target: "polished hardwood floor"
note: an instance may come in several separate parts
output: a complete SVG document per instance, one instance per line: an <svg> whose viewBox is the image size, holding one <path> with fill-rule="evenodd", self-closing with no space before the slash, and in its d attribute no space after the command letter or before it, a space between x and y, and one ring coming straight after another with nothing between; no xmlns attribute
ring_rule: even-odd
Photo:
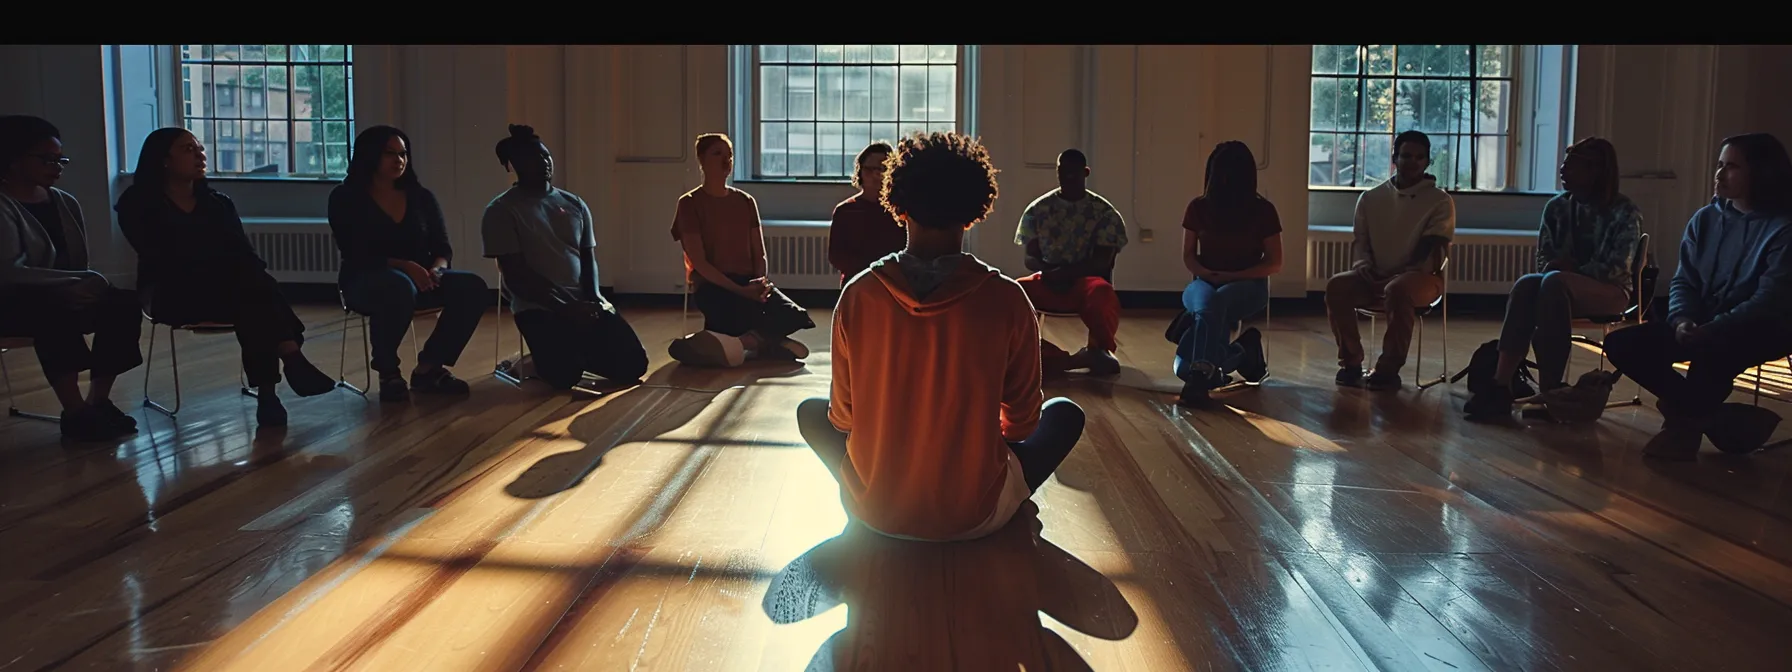
<svg viewBox="0 0 1792 672"><path fill-rule="evenodd" d="M251 400L236 392L237 348L230 336L180 335L184 406L177 420L137 409L142 372L123 379L116 394L145 430L121 445L61 444L53 424L14 418L0 423L0 669L228 670L1022 669L1785 670L1785 634L1792 631L1792 494L1787 450L1738 457L1707 450L1696 463L1660 464L1637 451L1660 422L1652 404L1610 410L1593 425L1471 424L1461 420L1462 384L1384 394L1334 388L1334 350L1322 318L1279 315L1264 327L1274 376L1265 386L1224 394L1224 406L1192 411L1174 406L1164 311L1130 311L1123 325L1119 379L1071 378L1047 384L1089 411L1086 435L1063 467L1005 531L976 543L926 544L888 540L848 527L833 482L799 437L792 413L801 398L827 394L827 310L813 311L823 327L800 336L816 351L806 365L703 372L668 363L664 348L681 327L677 309L628 312L655 359L649 385L601 395L512 386L491 377L495 334L514 352L514 328L489 317L457 370L473 382L473 398L384 405L343 392L288 403L293 418L285 431L256 431ZM338 311L306 309L312 358L334 371L345 330ZM28 350L6 354L21 408L54 407ZM1458 316L1449 322L1449 362L1459 368L1495 323ZM1791 378L1782 366L1769 372L1763 403L1778 411ZM1441 369L1440 322L1426 331L1424 372ZM1075 347L1081 324L1052 318L1046 335ZM165 333L154 356L157 395L169 386ZM1580 352L1573 370L1589 369L1598 357Z"/></svg>

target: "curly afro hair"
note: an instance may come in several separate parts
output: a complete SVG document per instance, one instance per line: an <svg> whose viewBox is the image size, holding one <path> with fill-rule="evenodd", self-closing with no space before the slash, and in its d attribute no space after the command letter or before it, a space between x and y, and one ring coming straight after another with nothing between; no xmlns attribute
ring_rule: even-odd
<svg viewBox="0 0 1792 672"><path fill-rule="evenodd" d="M998 171L991 163L988 151L976 139L957 133L932 132L927 134L915 133L899 142L885 177L886 187L882 202L886 209L898 218L904 217L923 229L967 229L988 216L999 193L996 177Z"/></svg>

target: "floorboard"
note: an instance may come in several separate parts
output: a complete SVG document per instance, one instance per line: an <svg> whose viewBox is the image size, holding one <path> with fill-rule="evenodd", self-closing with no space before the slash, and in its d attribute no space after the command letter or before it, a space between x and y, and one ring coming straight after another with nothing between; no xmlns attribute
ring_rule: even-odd
<svg viewBox="0 0 1792 672"><path fill-rule="evenodd" d="M854 669L1381 670L1783 670L1783 633L1792 630L1792 457L1778 449L1738 458L1707 448L1696 463L1662 465L1638 453L1661 420L1649 398L1585 425L1465 422L1461 384L1383 393L1334 387L1336 351L1322 316L1294 314L1261 323L1273 373L1266 385L1221 393L1211 409L1176 407L1165 311L1129 310L1122 324L1120 377L1051 379L1046 394L1073 398L1089 412L1085 436L1055 476L1002 532L976 542L929 544L894 541L848 526L833 481L799 437L792 411L802 399L828 393L827 310L812 311L822 327L799 336L815 351L804 365L753 365L725 372L679 368L664 353L684 319L675 308L628 311L654 361L646 385L600 393L507 385L488 372L517 349L514 328L488 317L456 371L473 383L473 397L384 404L343 391L289 402L290 427L258 431L253 400L239 394L234 339L180 335L182 408L178 418L136 410L143 432L117 445L62 443L53 424L15 417L0 422L0 670L244 670ZM1499 325L1469 316L1431 325L1408 380L1460 366ZM337 311L307 306L308 354L329 372L361 348ZM28 350L7 353L17 407L42 411L55 407ZM1792 377L1781 364L1766 371L1759 402L1783 413ZM148 370L157 399L173 398L165 332ZM1076 320L1047 319L1046 337L1074 349L1083 340ZM121 379L115 399L137 410L145 368ZM1579 349L1572 371L1595 367L1598 355ZM1732 400L1756 402L1751 376ZM349 361L344 376L360 385L365 367Z"/></svg>

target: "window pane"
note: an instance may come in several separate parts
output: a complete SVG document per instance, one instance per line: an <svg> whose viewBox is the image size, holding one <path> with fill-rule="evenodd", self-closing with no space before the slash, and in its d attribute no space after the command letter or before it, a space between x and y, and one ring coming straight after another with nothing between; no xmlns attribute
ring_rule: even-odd
<svg viewBox="0 0 1792 672"><path fill-rule="evenodd" d="M338 65L320 67L320 85L323 117L327 119L349 119L347 67Z"/></svg>
<svg viewBox="0 0 1792 672"><path fill-rule="evenodd" d="M933 65L928 68L927 114L930 121L939 122L950 122L956 118L956 79L957 67L953 65Z"/></svg>
<svg viewBox="0 0 1792 672"><path fill-rule="evenodd" d="M955 64L957 60L958 45L929 45L929 62L936 64Z"/></svg>
<svg viewBox="0 0 1792 672"><path fill-rule="evenodd" d="M816 86L816 69L812 66L792 66L787 69L788 97L787 115L790 120L815 120Z"/></svg>
<svg viewBox="0 0 1792 672"><path fill-rule="evenodd" d="M786 125L782 123L762 123L760 127L760 174L767 176L783 176L787 174L787 140Z"/></svg>
<svg viewBox="0 0 1792 672"><path fill-rule="evenodd" d="M789 175L794 177L813 176L815 172L815 123L790 123L788 127L789 165Z"/></svg>
<svg viewBox="0 0 1792 672"><path fill-rule="evenodd" d="M842 125L843 133L842 145L845 151L855 155L871 143L871 129L869 123L847 123Z"/></svg>
<svg viewBox="0 0 1792 672"><path fill-rule="evenodd" d="M1474 131L1482 133L1506 134L1511 132L1511 110L1512 106L1511 93L1512 85L1510 81L1493 80L1478 82L1479 94L1475 103L1477 114Z"/></svg>
<svg viewBox="0 0 1792 672"><path fill-rule="evenodd" d="M843 62L844 45L817 45L816 62L826 64L838 64Z"/></svg>
<svg viewBox="0 0 1792 672"><path fill-rule="evenodd" d="M791 63L814 63L816 50L815 45L788 45L788 58Z"/></svg>
<svg viewBox="0 0 1792 672"><path fill-rule="evenodd" d="M320 122L308 121L293 122L293 152L294 160L292 170L293 174L312 175L322 174L324 166L323 150L321 141L322 131L319 127Z"/></svg>
<svg viewBox="0 0 1792 672"><path fill-rule="evenodd" d="M842 121L844 112L844 69L836 67L817 68L816 120L821 121Z"/></svg>
<svg viewBox="0 0 1792 672"><path fill-rule="evenodd" d="M1328 131L1337 130L1356 130L1357 116L1356 93L1357 79L1351 78L1314 76L1311 82L1311 129Z"/></svg>
<svg viewBox="0 0 1792 672"><path fill-rule="evenodd" d="M850 121L871 121L872 77L870 67L844 67L844 119Z"/></svg>
<svg viewBox="0 0 1792 672"><path fill-rule="evenodd" d="M761 63L782 63L788 58L786 45L759 45Z"/></svg>
<svg viewBox="0 0 1792 672"><path fill-rule="evenodd" d="M1511 47L1507 45L1478 45L1479 54L1476 75L1483 77L1511 77Z"/></svg>
<svg viewBox="0 0 1792 672"><path fill-rule="evenodd" d="M1509 156L1506 151L1506 136L1481 136L1476 139L1474 163L1474 188L1484 190L1503 190L1507 188L1507 161Z"/></svg>
<svg viewBox="0 0 1792 672"><path fill-rule="evenodd" d="M843 128L837 123L822 123L816 125L817 139L817 174L823 176L847 176L845 165L841 160L844 149L843 142Z"/></svg>
<svg viewBox="0 0 1792 672"><path fill-rule="evenodd" d="M1367 74L1381 76L1392 75L1395 71L1395 47L1391 45L1363 45L1363 63Z"/></svg>
<svg viewBox="0 0 1792 672"><path fill-rule="evenodd" d="M896 123L873 123L871 126L871 137L872 141L879 141L888 143L894 146L902 137L899 133Z"/></svg>
<svg viewBox="0 0 1792 672"><path fill-rule="evenodd" d="M1395 104L1394 80L1386 79L1367 79L1363 84L1362 105L1359 130L1366 131L1392 132L1394 126Z"/></svg>
<svg viewBox="0 0 1792 672"><path fill-rule="evenodd" d="M788 118L787 104L788 90L786 66L761 66L760 71L760 119L768 121L780 121Z"/></svg>
<svg viewBox="0 0 1792 672"><path fill-rule="evenodd" d="M320 118L316 97L320 75L319 67L315 65L304 65L293 67L294 80L291 105L293 118L308 119Z"/></svg>
<svg viewBox="0 0 1792 672"><path fill-rule="evenodd" d="M904 64L911 64L926 63L928 59L928 49L926 45L902 45L899 47L900 53L900 62Z"/></svg>
<svg viewBox="0 0 1792 672"><path fill-rule="evenodd" d="M927 91L928 87L928 74L926 66L917 66L905 65L900 68L900 87L898 95L900 116L900 121L925 121L928 117Z"/></svg>
<svg viewBox="0 0 1792 672"><path fill-rule="evenodd" d="M1309 159L1310 169L1309 185L1318 186L1352 186L1351 177L1355 171L1353 158L1355 141L1353 136L1321 132L1315 132L1310 135Z"/></svg>
<svg viewBox="0 0 1792 672"><path fill-rule="evenodd" d="M846 45L844 48L844 62L851 64L865 64L872 62L872 53L873 47L870 45Z"/></svg>
<svg viewBox="0 0 1792 672"><path fill-rule="evenodd" d="M1392 162L1392 135L1383 134L1359 136L1356 155L1360 173L1355 175L1356 181L1354 186L1369 186L1387 179L1391 176Z"/></svg>
<svg viewBox="0 0 1792 672"><path fill-rule="evenodd" d="M874 63L896 63L898 60L899 50L896 45L874 45L872 51Z"/></svg>
<svg viewBox="0 0 1792 672"><path fill-rule="evenodd" d="M1313 45L1312 74L1335 74L1354 75L1358 73L1358 45Z"/></svg>
<svg viewBox="0 0 1792 672"><path fill-rule="evenodd" d="M877 66L872 68L872 98L871 117L872 121L891 122L897 120L897 78L898 68L889 66Z"/></svg>

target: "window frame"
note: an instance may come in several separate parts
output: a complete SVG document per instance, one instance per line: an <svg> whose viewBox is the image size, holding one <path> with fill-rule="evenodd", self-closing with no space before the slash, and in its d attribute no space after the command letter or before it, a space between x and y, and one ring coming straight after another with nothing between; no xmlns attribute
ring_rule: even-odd
<svg viewBox="0 0 1792 672"><path fill-rule="evenodd" d="M1470 76L1375 76L1363 73L1353 75L1312 73L1311 58L1307 67L1308 88L1318 78L1354 80L1360 85L1370 79L1429 81L1468 81L1477 95L1480 81L1508 81L1511 93L1507 112L1511 129L1505 136L1505 188L1496 190L1456 187L1444 189L1451 194L1498 196L1538 196L1556 194L1559 186L1552 178L1549 189L1535 189L1536 178L1527 167L1536 157L1532 155L1548 152L1559 155L1566 139L1573 135L1565 130L1572 126L1572 90L1565 91L1568 100L1556 106L1558 137L1552 138L1533 138L1533 129L1539 114L1534 105L1540 95L1534 66L1541 63L1540 53L1543 48L1564 48L1563 71L1565 81L1573 82L1576 51L1573 45L1534 45L1513 44L1503 45L1510 49L1509 76L1487 77L1477 75L1478 59L1472 57L1479 45L1471 45ZM1308 164L1308 192L1362 192L1376 185L1372 184L1354 186L1310 184L1312 167ZM1309 103L1306 133L1310 147L1312 134L1323 132L1313 127L1311 107ZM1356 136L1375 135L1361 131L1360 104L1357 125L1349 133ZM1471 131L1469 145L1474 152L1476 134ZM1391 138L1403 129L1397 128L1387 134ZM1482 133L1479 137L1498 137L1493 133Z"/></svg>
<svg viewBox="0 0 1792 672"><path fill-rule="evenodd" d="M729 134L734 141L736 157L733 182L746 184L761 183L835 186L851 184L851 177L758 176L759 162L758 133L760 108L759 45L728 45L730 115ZM976 136L977 99L980 48L976 45L959 44L955 78L955 126L959 133Z"/></svg>
<svg viewBox="0 0 1792 672"><path fill-rule="evenodd" d="M347 124L345 159L352 151L353 141L356 135L355 54L358 45L347 44L344 61L301 61L264 59L260 64L267 65L340 65L345 66L345 119L311 118L302 120L291 118L294 101L289 94L286 103L287 119L266 119L270 123L287 124L286 161L296 160L296 121L315 121L319 123L319 133L323 133L321 124L327 122L342 122ZM172 99L167 120L170 125L185 128L188 120L186 88L184 84L192 81L184 75L183 66L201 66L234 63L205 59L184 59L181 45L175 44L157 52L168 54L166 65L157 70L158 87L161 81L180 82L184 86L170 87ZM220 182L240 181L257 182L335 183L341 181L342 176L278 173L274 174L225 173L208 173L207 181ZM201 109L198 118L229 121L204 116ZM215 83L208 81L206 85L215 89ZM257 121L239 117L238 121ZM287 45L290 58L292 45ZM269 96L264 103L271 101Z"/></svg>

